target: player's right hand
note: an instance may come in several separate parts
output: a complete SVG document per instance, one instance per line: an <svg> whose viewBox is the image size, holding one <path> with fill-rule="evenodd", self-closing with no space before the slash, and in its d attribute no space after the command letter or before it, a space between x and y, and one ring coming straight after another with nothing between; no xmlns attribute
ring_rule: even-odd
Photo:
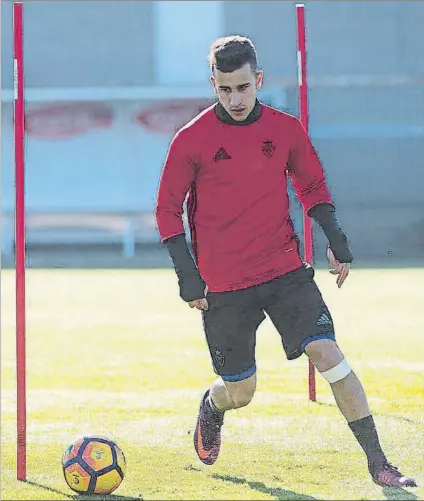
<svg viewBox="0 0 424 501"><path fill-rule="evenodd" d="M190 308L196 308L199 310L208 310L209 307L208 304L207 300L204 298L200 299L199 299L192 301L190 301L189 304Z"/></svg>

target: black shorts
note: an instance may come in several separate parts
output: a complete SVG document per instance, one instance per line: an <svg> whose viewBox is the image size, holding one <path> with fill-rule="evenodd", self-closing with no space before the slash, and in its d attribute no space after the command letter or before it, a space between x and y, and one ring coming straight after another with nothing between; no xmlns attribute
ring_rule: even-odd
<svg viewBox="0 0 424 501"><path fill-rule="evenodd" d="M215 372L227 381L239 381L251 376L256 370L255 350L257 329L266 317L265 313L269 316L281 337L282 342L288 361L302 356L306 344L316 338L335 339L332 317L313 278L313 270L302 267L296 270L259 285L242 290L208 293L206 297L209 304L209 310L202 312L204 329Z"/></svg>

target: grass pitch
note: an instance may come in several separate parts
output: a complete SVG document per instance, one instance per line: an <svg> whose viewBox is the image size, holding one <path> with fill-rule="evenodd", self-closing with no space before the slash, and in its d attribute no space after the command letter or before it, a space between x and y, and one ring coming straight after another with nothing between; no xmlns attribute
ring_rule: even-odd
<svg viewBox="0 0 424 501"><path fill-rule="evenodd" d="M317 281L334 316L339 344L365 386L387 456L405 473L416 475L419 489L382 489L370 481L364 456L337 408L327 383L317 374L318 403L308 402L306 357L288 363L278 336L268 319L259 328L257 345L258 391L250 406L226 414L221 455L214 467L207 467L198 461L191 441L201 395L214 379L198 310L192 310L180 300L173 271L28 270L27 278L28 473L28 482L16 481L14 272L2 272L1 392L2 416L1 484L3 500L87 499L74 494L66 485L61 470L61 455L68 444L84 434L99 433L114 438L126 453L128 469L121 487L106 499L228 500L389 499L424 499L424 270L353 270L344 287L338 291L334 278L325 271L317 271Z"/></svg>

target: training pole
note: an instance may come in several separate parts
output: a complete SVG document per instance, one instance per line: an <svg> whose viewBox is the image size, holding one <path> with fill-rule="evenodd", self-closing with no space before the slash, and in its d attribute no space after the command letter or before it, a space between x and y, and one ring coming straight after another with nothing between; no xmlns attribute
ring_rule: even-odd
<svg viewBox="0 0 424 501"><path fill-rule="evenodd" d="M25 334L25 218L24 155L24 89L23 66L23 3L13 3L13 10L14 69L14 134L15 156L15 265L16 287L16 366L17 388L17 480L26 481L26 357Z"/></svg>
<svg viewBox="0 0 424 501"><path fill-rule="evenodd" d="M296 4L297 36L297 52L298 74L299 103L300 111L300 120L307 133L309 133L308 121L308 91L307 72L306 49L306 36L305 13L305 8L304 4ZM309 216L303 211L304 250L304 260L311 265L313 264L313 251L312 228L312 222ZM309 399L316 402L316 392L315 369L313 364L309 359Z"/></svg>

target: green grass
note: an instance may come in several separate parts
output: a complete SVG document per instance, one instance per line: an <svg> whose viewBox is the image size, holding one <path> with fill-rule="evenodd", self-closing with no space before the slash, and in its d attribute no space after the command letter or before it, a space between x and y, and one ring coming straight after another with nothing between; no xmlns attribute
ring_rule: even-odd
<svg viewBox="0 0 424 501"><path fill-rule="evenodd" d="M64 482L60 460L65 447L81 435L98 432L118 441L127 456L128 472L120 488L107 499L264 500L317 499L424 499L424 488L401 490L382 489L370 481L363 454L335 405L329 386L317 375L318 403L307 402L307 358L287 362L278 336L267 319L259 329L257 347L258 391L250 406L228 413L223 431L223 448L218 462L209 468L197 460L192 444L192 434L201 395L214 379L198 310L192 310L179 299L173 270L147 271L28 270L27 277L28 472L28 482L17 482L15 448L16 424L14 310L14 275L10 270L2 273L1 389L2 419L1 481L3 499L86 499L73 493ZM415 474L420 485L424 486L424 291L424 269L380 270L354 270L343 288L338 291L334 277L321 270L316 277L335 320L339 343L365 386L387 456L407 474Z"/></svg>

